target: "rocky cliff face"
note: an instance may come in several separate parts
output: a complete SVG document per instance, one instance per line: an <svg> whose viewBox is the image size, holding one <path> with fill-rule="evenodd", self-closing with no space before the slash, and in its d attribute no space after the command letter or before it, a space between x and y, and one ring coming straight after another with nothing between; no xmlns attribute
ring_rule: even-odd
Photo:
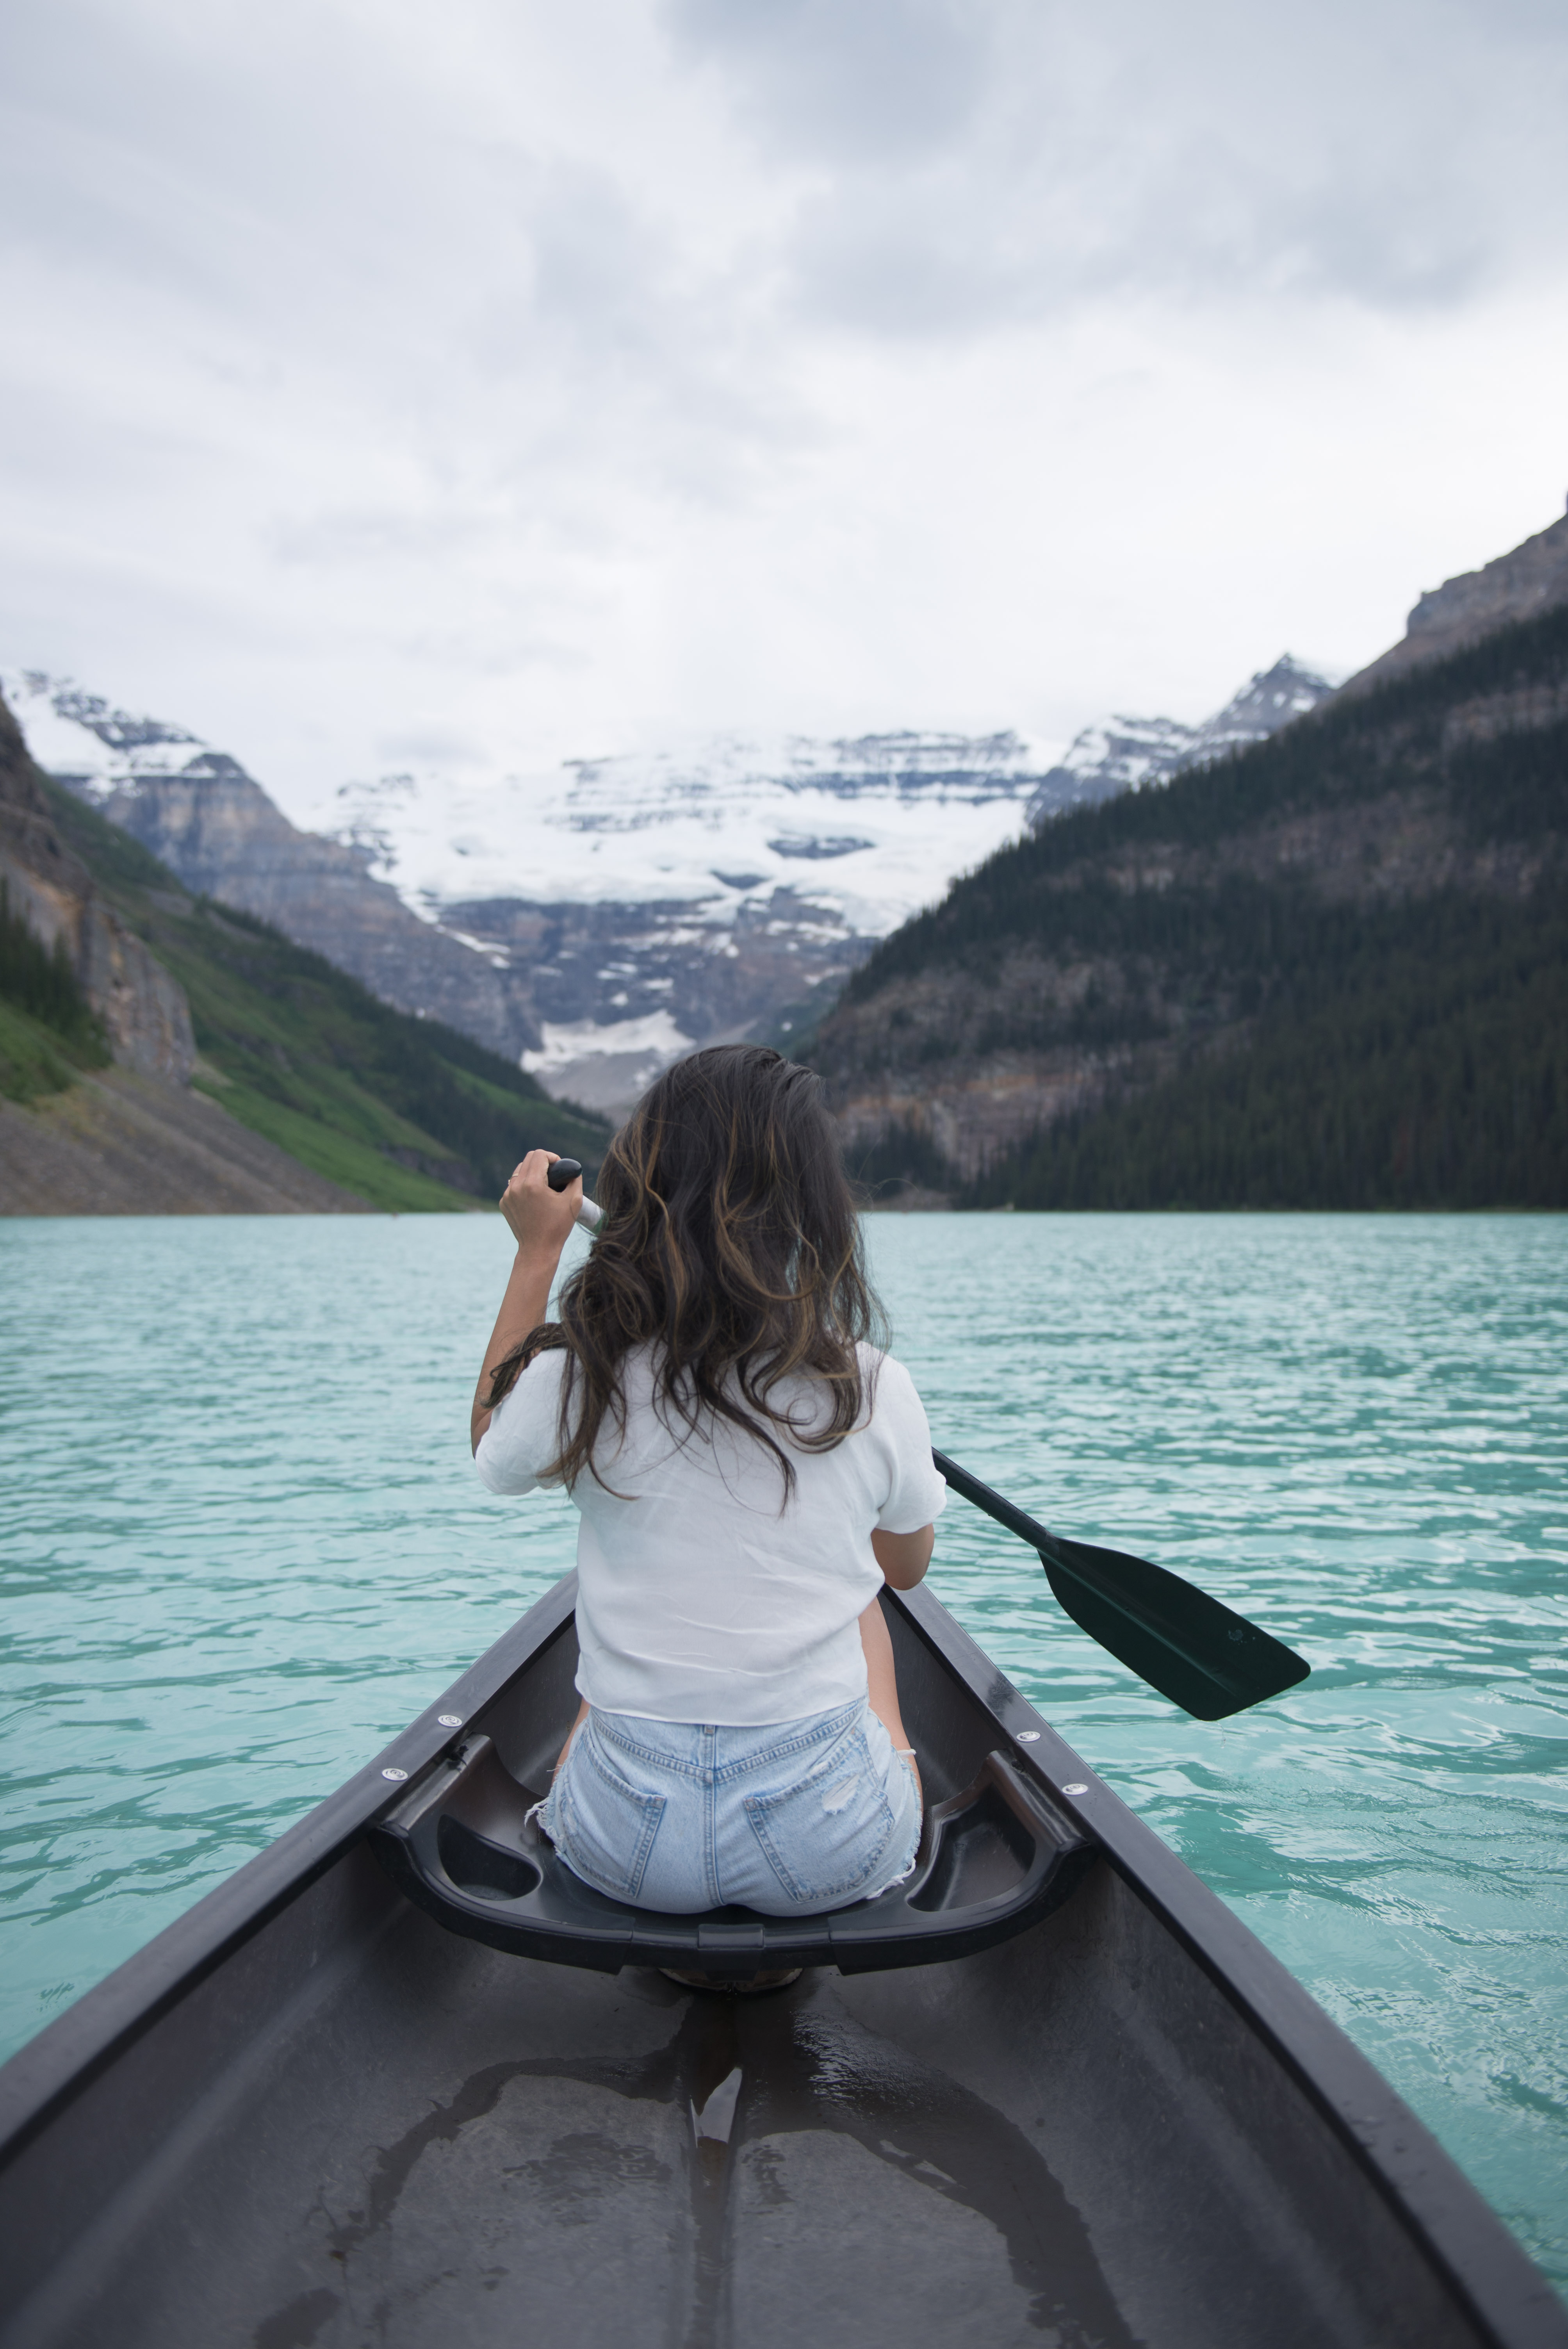
<svg viewBox="0 0 1568 2349"><path fill-rule="evenodd" d="M1529 619L1568 601L1568 514L1480 570L1458 575L1422 595L1408 616L1407 636L1348 681L1342 690L1355 694L1473 643L1511 622Z"/></svg>
<svg viewBox="0 0 1568 2349"><path fill-rule="evenodd" d="M19 730L7 706L0 699L0 873L6 878L11 902L46 946L63 937L86 994L105 1022L115 1061L126 1069L177 1085L188 1084L196 1056L189 1007L179 985L104 902L85 864L58 837Z"/></svg>

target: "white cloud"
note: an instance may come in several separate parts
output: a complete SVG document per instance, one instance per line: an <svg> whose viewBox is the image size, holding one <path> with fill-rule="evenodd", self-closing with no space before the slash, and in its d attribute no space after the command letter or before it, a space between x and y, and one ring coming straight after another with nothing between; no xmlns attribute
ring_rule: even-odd
<svg viewBox="0 0 1568 2349"><path fill-rule="evenodd" d="M1058 740L1112 705L1203 712L1287 643L1354 666L1395 635L1416 593L1549 521L1568 481L1564 433L1565 27L1555 8L1329 0L1312 12L1115 0L1091 13L1028 0L583 0L568 11L528 0L284 0L264 12L201 0L17 0L0 24L0 286L10 352L0 390L0 660L73 672L116 699L185 719L300 805L380 761L520 768L721 728L1016 727Z"/></svg>

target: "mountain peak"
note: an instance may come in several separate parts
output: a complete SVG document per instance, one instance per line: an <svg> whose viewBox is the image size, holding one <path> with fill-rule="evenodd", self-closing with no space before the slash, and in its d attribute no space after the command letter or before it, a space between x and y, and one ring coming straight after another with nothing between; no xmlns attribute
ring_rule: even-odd
<svg viewBox="0 0 1568 2349"><path fill-rule="evenodd" d="M48 773L68 776L79 792L99 802L134 778L196 771L193 761L224 755L211 752L201 738L170 722L128 711L66 679L39 669L0 674L0 688L21 725L32 755Z"/></svg>
<svg viewBox="0 0 1568 2349"><path fill-rule="evenodd" d="M1284 652L1270 669L1256 673L1222 710L1207 722L1205 729L1247 740L1256 739L1315 708L1336 688L1330 679Z"/></svg>
<svg viewBox="0 0 1568 2349"><path fill-rule="evenodd" d="M1165 717L1114 716L1082 730L1060 762L1044 777L1029 805L1029 822L1035 826L1068 807L1124 792L1161 786L1184 769L1264 739L1329 698L1336 690L1331 680L1284 652L1270 668L1255 673L1222 710L1194 726Z"/></svg>

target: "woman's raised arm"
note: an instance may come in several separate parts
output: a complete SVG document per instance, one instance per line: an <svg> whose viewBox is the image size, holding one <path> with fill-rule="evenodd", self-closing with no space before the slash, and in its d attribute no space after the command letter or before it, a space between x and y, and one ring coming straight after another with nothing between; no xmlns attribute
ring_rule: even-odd
<svg viewBox="0 0 1568 2349"><path fill-rule="evenodd" d="M560 1154L540 1149L530 1152L515 1169L500 1203L501 1213L518 1243L517 1252L477 1383L470 1417L471 1447L476 1450L492 1415L485 1399L493 1371L547 1316L550 1293L563 1247L583 1197L581 1176L558 1194L549 1189L546 1174Z"/></svg>

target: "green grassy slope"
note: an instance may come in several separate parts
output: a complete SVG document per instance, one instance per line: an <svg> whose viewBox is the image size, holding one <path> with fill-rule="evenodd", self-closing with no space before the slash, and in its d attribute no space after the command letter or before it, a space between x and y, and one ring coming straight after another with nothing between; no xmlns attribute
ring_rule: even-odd
<svg viewBox="0 0 1568 2349"><path fill-rule="evenodd" d="M47 785L52 812L66 840L90 866L105 895L187 991L201 1063L197 1079L232 1116L374 1206L391 1210L459 1208L498 1196L519 1155L545 1145L596 1164L609 1133L603 1122L556 1105L522 1071L445 1027L392 1010L333 966L253 918L191 896L150 853L57 786Z"/></svg>
<svg viewBox="0 0 1568 2349"><path fill-rule="evenodd" d="M62 1090L73 1082L82 1066L105 1064L108 1053L86 1055L54 1026L26 1012L0 988L0 1097L23 1103Z"/></svg>

